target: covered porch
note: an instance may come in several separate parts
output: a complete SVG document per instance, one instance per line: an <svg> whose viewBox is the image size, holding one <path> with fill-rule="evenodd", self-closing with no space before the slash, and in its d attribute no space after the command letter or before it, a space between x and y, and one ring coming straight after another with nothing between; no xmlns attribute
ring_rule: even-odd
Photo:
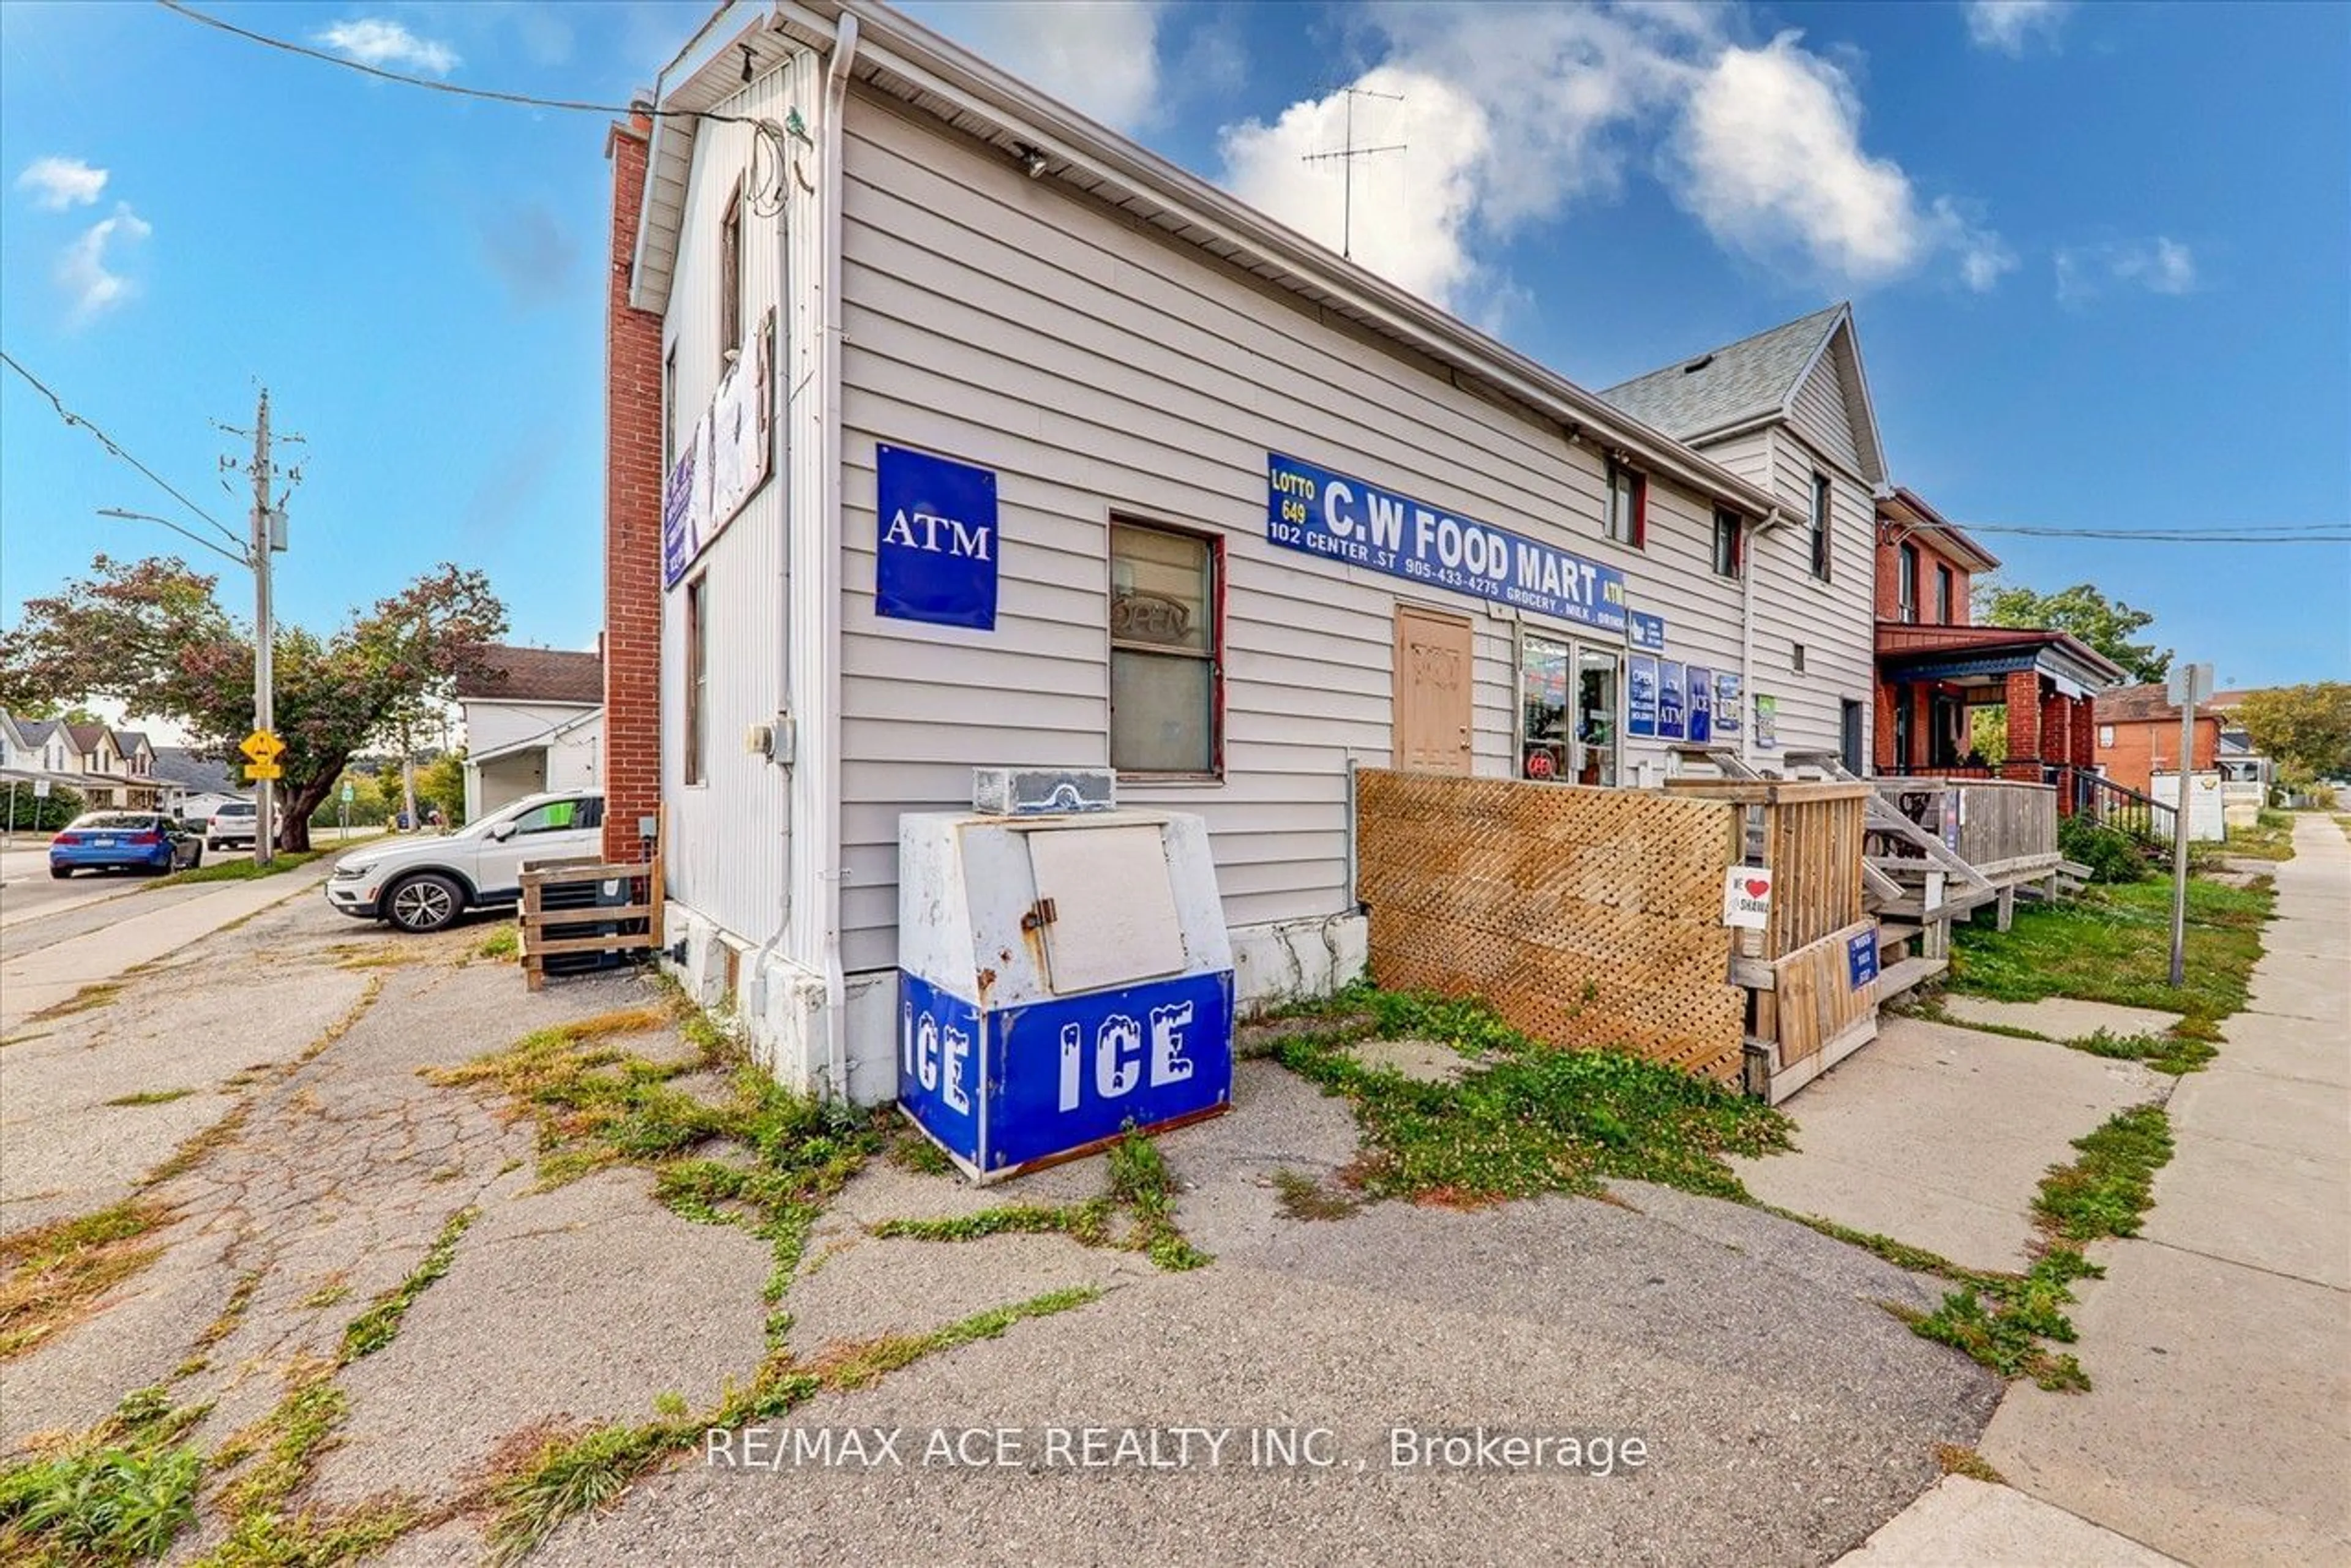
<svg viewBox="0 0 2351 1568"><path fill-rule="evenodd" d="M2095 770L2095 706L2097 695L2122 681L2123 671L2068 633L2054 631L1879 622L1876 630L1877 678L1875 771L1880 776L1993 777L2031 783L2064 783L2072 774ZM1989 757L1975 740L1974 712L1991 706L2005 709L2003 756ZM2061 810L2072 811L2077 791L2060 789Z"/></svg>

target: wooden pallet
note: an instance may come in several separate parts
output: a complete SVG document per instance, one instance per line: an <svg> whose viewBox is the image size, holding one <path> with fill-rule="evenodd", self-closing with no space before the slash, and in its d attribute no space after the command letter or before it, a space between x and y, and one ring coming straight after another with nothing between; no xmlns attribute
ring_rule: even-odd
<svg viewBox="0 0 2351 1568"><path fill-rule="evenodd" d="M636 865L592 861L570 861L536 864L520 873L521 906L518 915L519 956L528 989L537 991L544 987L546 958L563 955L653 950L664 946L663 861L658 847L649 862ZM618 880L632 883L632 900L622 904L547 909L543 895L548 887L604 883ZM642 921L643 930L588 936L548 937L542 934L548 927L603 923L621 925Z"/></svg>

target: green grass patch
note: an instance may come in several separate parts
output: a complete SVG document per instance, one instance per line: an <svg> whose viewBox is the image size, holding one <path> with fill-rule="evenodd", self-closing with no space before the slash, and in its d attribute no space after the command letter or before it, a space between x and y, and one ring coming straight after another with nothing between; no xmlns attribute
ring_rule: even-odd
<svg viewBox="0 0 2351 1568"><path fill-rule="evenodd" d="M227 1439L211 1458L215 1471L240 1470L218 1495L228 1526L225 1539L196 1561L201 1568L322 1568L381 1552L426 1516L414 1499L393 1493L339 1511L298 1506L322 1458L340 1442L340 1430L350 1416L348 1396L331 1381L338 1364L313 1359L298 1362L288 1370L285 1393L267 1416Z"/></svg>
<svg viewBox="0 0 2351 1568"><path fill-rule="evenodd" d="M2220 852L2229 857L2279 862L2293 859L2294 818L2290 813L2265 807L2260 810L2254 826L2229 828Z"/></svg>
<svg viewBox="0 0 2351 1568"><path fill-rule="evenodd" d="M804 1363L779 1350L769 1356L748 1388L729 1390L714 1411L700 1418L669 1418L644 1424L617 1423L575 1436L552 1437L512 1473L493 1484L488 1497L496 1511L489 1531L493 1563L511 1563L528 1554L569 1518L612 1505L633 1481L673 1456L704 1444L710 1429L731 1431L753 1421L775 1419L820 1394L865 1388L893 1372L930 1355L1004 1333L1017 1322L1078 1308L1101 1298L1099 1289L1081 1286L980 1312L926 1334L890 1336L837 1344Z"/></svg>
<svg viewBox="0 0 2351 1568"><path fill-rule="evenodd" d="M94 1009L111 1003L124 988L127 981L112 980L84 985L71 997L31 1015L27 1021L48 1021Z"/></svg>
<svg viewBox="0 0 2351 1568"><path fill-rule="evenodd" d="M1275 1172L1272 1178L1283 1213L1290 1218L1307 1221L1330 1221L1348 1218L1360 1210L1364 1201L1360 1196L1334 1186L1300 1171L1282 1169Z"/></svg>
<svg viewBox="0 0 2351 1568"><path fill-rule="evenodd" d="M327 851L277 852L267 865L257 864L249 857L231 859L174 872L145 883L145 888L153 889L191 883L244 882L292 871L320 858Z"/></svg>
<svg viewBox="0 0 2351 1568"><path fill-rule="evenodd" d="M179 1440L205 1407L173 1408L161 1388L145 1388L129 1395L112 1416L74 1439L0 1469L0 1562L108 1568L158 1558L193 1518L205 1464L200 1450Z"/></svg>
<svg viewBox="0 0 2351 1568"><path fill-rule="evenodd" d="M2218 1022L2245 1006L2252 971L2262 954L2261 928L2275 901L2265 878L2244 889L2191 877L2188 892L2185 985L2175 990L2168 983L2170 880L2155 878L2138 883L2087 889L2080 900L2054 906L2019 907L2010 932L1997 932L1989 923L1955 925L1949 989L2020 1002L2061 996L2184 1013L2179 1035L2207 1041L2217 1038Z"/></svg>
<svg viewBox="0 0 2351 1568"><path fill-rule="evenodd" d="M1058 1206L1014 1204L936 1218L901 1218L880 1221L870 1228L873 1237L945 1242L967 1241L1002 1234L1060 1234L1088 1246L1113 1247L1144 1253L1158 1267L1175 1272L1198 1268L1214 1260L1185 1239L1174 1220L1175 1179L1158 1146L1131 1125L1108 1151L1108 1190L1092 1200Z"/></svg>
<svg viewBox="0 0 2351 1568"><path fill-rule="evenodd" d="M2218 1055L2218 1049L2206 1040L2179 1033L2118 1035L2103 1028L2089 1035L2063 1042L2070 1048L2104 1058L2141 1061L2153 1070L2176 1076L2200 1070Z"/></svg>
<svg viewBox="0 0 2351 1568"><path fill-rule="evenodd" d="M1725 1156L1762 1155L1790 1146L1791 1124L1782 1114L1722 1087L1620 1051L1549 1048L1519 1033L1478 1002L1355 989L1343 999L1335 1033L1290 1035L1273 1048L1276 1061L1353 1103L1369 1146L1351 1173L1364 1194L1465 1206L1551 1192L1596 1194L1608 1178L1647 1179L1723 1198L1748 1197ZM1364 1066L1345 1048L1364 1036L1420 1039L1450 1045L1478 1064L1456 1082L1424 1082Z"/></svg>
<svg viewBox="0 0 2351 1568"><path fill-rule="evenodd" d="M513 961L519 958L519 933L517 925L507 924L496 928L479 943L475 951L476 956L482 958L501 961Z"/></svg>
<svg viewBox="0 0 2351 1568"><path fill-rule="evenodd" d="M1992 1485L2007 1485L2004 1476L1973 1448L1944 1442L1936 1446L1934 1452L1939 1469L1946 1475L1959 1475Z"/></svg>
<svg viewBox="0 0 2351 1568"><path fill-rule="evenodd" d="M110 1099L103 1103L108 1107L125 1107L152 1105L168 1103L197 1093L197 1090L191 1088L179 1088L170 1090L140 1092Z"/></svg>
<svg viewBox="0 0 2351 1568"><path fill-rule="evenodd" d="M131 1198L88 1215L25 1228L0 1239L0 1364L23 1355L84 1319L104 1295L152 1263L162 1250L151 1236L172 1217L169 1207L141 1198Z"/></svg>
<svg viewBox="0 0 2351 1568"><path fill-rule="evenodd" d="M479 1209L468 1207L452 1213L417 1266L395 1287L380 1296L368 1309L346 1326L340 1353L345 1363L371 1354L392 1343L408 1311L425 1290L447 1273L463 1234L478 1216Z"/></svg>
<svg viewBox="0 0 2351 1568"><path fill-rule="evenodd" d="M2174 1148L2164 1107L2147 1103L2122 1111L2073 1145L2081 1156L2070 1165L2053 1168L2043 1180L2033 1207L2037 1220L2054 1236L2074 1242L2137 1235L2145 1211L2151 1207L2153 1176L2170 1158Z"/></svg>

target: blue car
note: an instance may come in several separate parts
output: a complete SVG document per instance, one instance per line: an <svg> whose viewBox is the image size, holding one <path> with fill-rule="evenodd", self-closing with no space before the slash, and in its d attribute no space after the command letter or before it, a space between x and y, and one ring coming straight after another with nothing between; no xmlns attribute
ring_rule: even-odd
<svg viewBox="0 0 2351 1568"><path fill-rule="evenodd" d="M204 846L201 834L166 813L142 810L107 810L83 814L55 835L48 851L50 875L63 880L78 870L131 869L160 873L201 864Z"/></svg>

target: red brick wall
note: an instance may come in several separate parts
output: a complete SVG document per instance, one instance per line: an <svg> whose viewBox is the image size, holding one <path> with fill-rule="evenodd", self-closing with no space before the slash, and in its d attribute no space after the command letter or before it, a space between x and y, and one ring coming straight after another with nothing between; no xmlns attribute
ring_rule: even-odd
<svg viewBox="0 0 2351 1568"><path fill-rule="evenodd" d="M2043 709L2039 689L2040 677L2035 671L2013 671L2005 677L2006 750L2010 761L2004 769L2005 776L2036 783L2041 780L2042 736L2041 732Z"/></svg>
<svg viewBox="0 0 2351 1568"><path fill-rule="evenodd" d="M2152 773L2158 768L2168 772L2177 765L2179 723L2177 712L2167 717L2095 727L2093 732L2100 741L2095 749L2095 760L2115 781L2145 793L2149 789ZM2194 735L2194 770L2210 770L2216 764L2220 722L2217 716L2199 716ZM2114 741L2107 745L2103 738L2105 727L2113 731Z"/></svg>
<svg viewBox="0 0 2351 1568"><path fill-rule="evenodd" d="M614 127L607 142L613 175L606 329L605 678L604 854L611 861L632 861L640 853L639 821L660 807L660 667L663 365L661 317L630 308L628 295L648 162L650 121L639 116L628 127Z"/></svg>
<svg viewBox="0 0 2351 1568"><path fill-rule="evenodd" d="M1917 594L1918 624L1938 624L1936 567L1949 566L1954 577L1951 624L1961 625L1970 623L1970 574L1964 567L1940 550L1929 533L1912 533L1907 540L1897 538L1898 529L1880 527L1876 554L1876 615L1880 620L1899 621L1899 547L1906 541L1917 549L1919 559Z"/></svg>

